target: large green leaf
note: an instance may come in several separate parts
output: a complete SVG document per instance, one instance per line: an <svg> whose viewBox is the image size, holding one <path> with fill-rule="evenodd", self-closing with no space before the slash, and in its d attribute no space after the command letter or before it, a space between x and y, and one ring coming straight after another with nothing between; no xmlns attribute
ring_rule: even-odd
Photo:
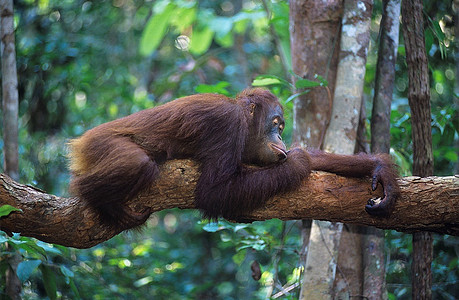
<svg viewBox="0 0 459 300"><path fill-rule="evenodd" d="M292 87L292 85L287 81L277 76L271 75L261 75L256 77L252 83L253 86L261 86L278 85L282 85L290 87Z"/></svg>
<svg viewBox="0 0 459 300"><path fill-rule="evenodd" d="M163 11L155 14L151 17L146 26L142 34L139 51L141 55L147 56L156 50L164 37L167 29L169 25L172 13L176 6L172 4L168 4Z"/></svg>
<svg viewBox="0 0 459 300"><path fill-rule="evenodd" d="M199 29L193 29L193 32L191 36L190 48L189 49L192 54L196 55L200 55L206 52L210 46L214 35L214 31L210 30L212 29L208 27L203 27Z"/></svg>

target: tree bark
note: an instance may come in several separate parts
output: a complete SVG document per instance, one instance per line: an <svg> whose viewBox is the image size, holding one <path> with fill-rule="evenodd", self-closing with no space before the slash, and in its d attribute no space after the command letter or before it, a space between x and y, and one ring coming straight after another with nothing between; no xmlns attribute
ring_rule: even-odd
<svg viewBox="0 0 459 300"><path fill-rule="evenodd" d="M407 177L399 179L402 194L396 204L394 213L388 218L381 218L370 216L365 212L364 207L369 198L382 196L381 188L372 193L370 179L347 178L323 172L314 172L298 190L284 195L277 196L267 202L263 207L243 216L239 219L249 222L276 218L287 220L309 218L372 226L409 232L422 231L431 231L446 234L459 235L459 176L443 177ZM75 197L63 198L48 194L35 188L17 183L5 175L0 174L0 205L8 204L21 209L23 212L14 212L0 219L0 229L9 232L18 232L25 236L34 237L44 241L79 248L88 248L107 240L121 232L124 228L111 228L102 223L97 214L88 204ZM167 161L161 168L161 176L149 191L126 203L129 208L135 211L143 211L148 208L153 212L171 208L194 209L194 190L199 175L197 164L189 160Z"/></svg>
<svg viewBox="0 0 459 300"><path fill-rule="evenodd" d="M371 130L371 142L372 152L379 153L389 153L390 147L390 119L391 105L395 79L395 67L397 55L397 51L399 42L399 32L400 20L399 22L401 0L385 0L383 3L383 10L380 28L380 36L375 84L375 92L372 111Z"/></svg>
<svg viewBox="0 0 459 300"><path fill-rule="evenodd" d="M292 66L293 72L301 77L313 80L316 74L320 75L328 81L328 88L320 87L312 89L309 93L294 100L293 116L293 142L300 145L312 147L321 149L326 129L329 123L336 75L336 68L338 59L341 22L343 1L336 0L328 1L298 0L291 0L289 4L290 12L290 31ZM303 245L300 257L300 265L305 266L312 223L312 220L303 219L301 232ZM300 300L304 294L303 286L300 292Z"/></svg>
<svg viewBox="0 0 459 300"><path fill-rule="evenodd" d="M304 146L307 142L308 147L321 148L325 132L329 122L336 76L336 67L338 59L341 19L343 7L343 1L338 0L326 1L302 0L291 0L290 5L291 49L293 72L301 77L312 80L317 73L328 81L328 89L321 87L314 88L308 93L294 100L293 142Z"/></svg>
<svg viewBox="0 0 459 300"><path fill-rule="evenodd" d="M347 0L344 5L340 43L340 49L331 117L325 136L323 148L327 151L342 154L353 154L355 149L360 111L363 95L364 76L366 69L366 62L370 33L370 27L373 4L372 0L363 1ZM324 231L322 234L326 239L337 240L332 244L321 243L322 247L314 247L319 251L307 255L320 257L320 259L315 259L328 267L330 271L321 275L323 277L327 276L331 283L327 290L322 290L322 297L317 299L331 299L331 295L339 299L347 298L351 295L361 295L362 279L361 272L362 268L360 240L361 242L360 231L356 226L350 225L345 227L335 224L336 232L327 231L332 235L329 239ZM310 285L313 290L327 287L323 285L319 287L318 283ZM322 221L314 221L312 231L321 229L315 224ZM328 251L338 256L330 257ZM324 223L320 227L327 227ZM310 245L316 241L311 240ZM311 247L310 252L315 248Z"/></svg>
<svg viewBox="0 0 459 300"><path fill-rule="evenodd" d="M375 89L375 93L373 103L371 125L371 151L374 153L389 153L390 149L390 122L391 106L395 77L395 68L398 44L399 44L400 10L401 0L385 0L383 3L383 10L380 28L380 34L377 66L376 70ZM376 300L383 299L386 291L385 278L384 231L374 227L366 227L363 239L363 285L362 294L368 299L372 299Z"/></svg>
<svg viewBox="0 0 459 300"><path fill-rule="evenodd" d="M8 175L17 180L19 179L18 138L18 88L16 61L14 26L13 0L0 0L0 22L2 73L3 136L4 140L4 170ZM20 299L22 285L16 273L21 258L18 254L13 252L8 258L8 267L6 273L6 292L11 299Z"/></svg>
<svg viewBox="0 0 459 300"><path fill-rule="evenodd" d="M433 174L433 159L431 125L430 90L428 71L428 64L425 46L422 0L414 0L412 1L402 1L403 32L405 43L409 82L408 98L411 111L412 125L413 151L413 175L428 176ZM431 291L432 281L431 265L433 258L433 246L431 233L413 233L413 260L411 268L412 272L412 299L432 299Z"/></svg>
<svg viewBox="0 0 459 300"><path fill-rule="evenodd" d="M312 225L305 268L305 273L299 300L312 299L332 299L332 293L334 282L338 257L338 252L341 236L343 224L339 222L331 222L314 220Z"/></svg>
<svg viewBox="0 0 459 300"><path fill-rule="evenodd" d="M0 28L1 32L1 45L2 67L2 80L3 102L3 118L4 152L4 172L16 180L19 178L18 155L18 105L17 74L16 63L15 42L13 20L14 15L13 10L13 0L0 0L1 22Z"/></svg>
<svg viewBox="0 0 459 300"><path fill-rule="evenodd" d="M334 96L332 112L329 126L326 132L324 143L324 149L327 151L340 154L350 154L354 153L362 98L363 94L364 77L366 69L366 57L368 48L370 33L370 27L373 4L372 0L363 1L347 0L345 4L343 19L339 58Z"/></svg>

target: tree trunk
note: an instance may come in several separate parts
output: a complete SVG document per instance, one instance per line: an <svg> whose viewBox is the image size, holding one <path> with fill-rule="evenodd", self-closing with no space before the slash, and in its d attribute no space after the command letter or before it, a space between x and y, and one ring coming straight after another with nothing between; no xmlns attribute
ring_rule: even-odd
<svg viewBox="0 0 459 300"><path fill-rule="evenodd" d="M13 0L0 0L0 15L1 23L0 27L1 43L2 69L3 112L4 165L5 172L17 181L19 178L18 153L18 98L16 61L14 28ZM6 272L6 292L11 299L19 299L21 291L21 284L16 274L17 267L20 261L19 256L14 252L8 259L9 266Z"/></svg>
<svg viewBox="0 0 459 300"><path fill-rule="evenodd" d="M3 122L4 156L4 171L14 179L19 180L18 153L18 101L17 76L15 50L15 43L13 19L13 0L0 0L1 20L1 44L2 66L2 80L3 102Z"/></svg>
<svg viewBox="0 0 459 300"><path fill-rule="evenodd" d="M361 104L363 92L366 58L369 41L369 33L373 4L372 0L363 1L351 0L346 0L345 5L343 19L339 59L333 105L330 123L326 132L324 148L326 151L341 154L350 154L354 153Z"/></svg>
<svg viewBox="0 0 459 300"><path fill-rule="evenodd" d="M342 25L340 45L340 51L331 119L325 135L324 149L331 152L342 154L353 154L355 149L361 104L362 103L366 58L370 36L371 15L373 7L373 1L363 1L349 0L344 2L344 11ZM361 230L357 226L349 225L343 230L343 226L336 226L339 232L334 232L333 236L339 237L333 249L326 245L314 254L320 256L322 263L327 262L331 258L329 264L331 270L338 265L334 285L332 277L332 285L328 291L328 295L334 295L338 299L343 299L353 295L362 295L362 277ZM332 253L337 253L337 257L330 257L327 252L327 248ZM318 226L313 226L312 231L321 229Z"/></svg>
<svg viewBox="0 0 459 300"><path fill-rule="evenodd" d="M383 10L380 28L380 36L377 67L376 71L375 88L375 92L373 104L371 126L371 151L374 153L389 153L390 149L390 116L392 99L395 77L395 68L399 36L399 32L400 0L385 0L383 3ZM373 227L366 227L363 239L363 287L362 294L369 299L384 299L385 291L385 267L384 244L384 231Z"/></svg>
<svg viewBox="0 0 459 300"><path fill-rule="evenodd" d="M456 84L454 90L455 94L459 96L459 0L454 0L453 5L453 11L455 12L454 16L454 20L455 28L454 26L455 44L455 56L456 78ZM459 97L453 97L455 112L454 117L456 120L459 119ZM459 174L459 163L455 164L454 174ZM459 139L456 139L455 146L456 144L456 149L459 149Z"/></svg>
<svg viewBox="0 0 459 300"><path fill-rule="evenodd" d="M432 231L444 234L459 235L459 176L441 177L406 177L398 180L401 190L401 196L396 203L394 211L389 218L381 218L370 216L365 212L364 207L369 198L382 197L382 190L378 188L375 192L371 192L371 179L347 178L323 172L313 172L309 179L305 180L299 189L290 193L274 197L259 209L238 218L239 221L259 221L275 218L286 220L310 218L371 226L408 232L423 231ZM123 231L123 228L108 228L99 218L96 212L85 202L77 198L62 198L45 193L32 187L13 182L8 176L0 174L0 206L7 204L22 209L22 212L14 212L0 220L0 229L9 232L18 232L25 236L35 237L44 241L79 248L84 248L96 245ZM199 174L197 164L189 160L175 160L166 162L160 169L161 176L149 191L126 203L127 207L134 211L144 211L149 208L153 212L171 208L194 209L194 191Z"/></svg>
<svg viewBox="0 0 459 300"><path fill-rule="evenodd" d="M290 5L291 49L293 71L301 77L313 80L316 73L328 80L328 89L321 87L313 89L307 94L295 99L293 128L294 132L293 142L304 146L307 142L308 147L321 148L325 131L329 122L336 76L336 69L338 57L341 20L343 1L338 0L326 1L302 0L291 0Z"/></svg>
<svg viewBox="0 0 459 300"><path fill-rule="evenodd" d="M293 111L294 118L293 123L293 142L300 145L317 148L321 148L325 131L328 125L332 106L332 94L334 90L336 69L338 56L341 21L343 2L338 0L323 2L308 0L293 0L289 2L290 12L290 29L292 65L293 72L304 78L313 79L316 74L320 75L328 81L328 88L320 87L313 89L307 94L295 99ZM304 219L302 223L302 250L300 256L300 265L305 266L312 221ZM300 292L300 299L303 299L304 291L303 285Z"/></svg>
<svg viewBox="0 0 459 300"><path fill-rule="evenodd" d="M405 42L409 81L408 99L411 110L413 147L413 175L428 176L433 174L433 160L431 126L430 91L428 72L428 62L425 47L422 0L414 0L412 1L403 1L402 6L403 31ZM432 299L431 288L432 283L431 264L433 258L432 233L414 233L413 238L412 286L412 295L413 299Z"/></svg>
<svg viewBox="0 0 459 300"><path fill-rule="evenodd" d="M371 151L374 153L389 153L390 147L390 119L391 105L395 79L395 68L399 38L399 28L400 6L401 0L385 0L383 3L383 11L380 29L380 36L375 83L375 92L373 104L371 126Z"/></svg>
<svg viewBox="0 0 459 300"><path fill-rule="evenodd" d="M338 256L338 252L343 224L338 222L331 222L314 220L312 224L305 267L305 272L299 299L332 299L332 293Z"/></svg>

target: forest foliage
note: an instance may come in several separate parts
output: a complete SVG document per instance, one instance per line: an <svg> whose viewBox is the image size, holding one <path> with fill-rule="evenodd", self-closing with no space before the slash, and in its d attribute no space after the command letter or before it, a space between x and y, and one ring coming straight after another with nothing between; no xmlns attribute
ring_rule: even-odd
<svg viewBox="0 0 459 300"><path fill-rule="evenodd" d="M312 88L316 84L326 84L319 75L316 82L300 81L295 88L291 86L290 61L288 1L105 0L101 1L41 0L15 0L16 45L20 103L19 120L20 182L30 184L57 195L66 196L69 179L66 154L66 141L99 124L193 93L214 92L232 96L251 84L268 86L285 104L287 122L284 139L290 141L292 98L297 88ZM302 271L299 261L301 222L273 220L248 224L235 224L224 221L208 223L201 220L198 212L175 209L154 214L140 232L127 232L90 249L80 250L45 243L15 234L11 237L0 233L0 252L4 258L12 250L19 251L23 259L18 268L25 299L50 298L169 298L256 299L275 294L283 286L291 286L298 282ZM430 68L435 175L458 174L459 117L458 112L458 71L455 56L459 51L454 29L454 12L451 1L424 1L426 20L426 46ZM412 166L411 123L407 97L408 82L403 43L401 39L396 68L396 83L391 118L391 153L404 175L409 175ZM459 297L459 241L457 237L436 235L434 240L433 293L435 299L454 299ZM411 238L407 234L386 230L387 286L389 299L409 299ZM375 1L364 88L370 117L377 56L381 1ZM251 278L250 264L256 260L261 264L262 276L258 282ZM0 258L0 272L4 274L7 260ZM298 288L290 293L286 298L297 298ZM9 214L9 208L2 208L0 216ZM4 145L0 139L0 155ZM0 281L0 291L6 282Z"/></svg>

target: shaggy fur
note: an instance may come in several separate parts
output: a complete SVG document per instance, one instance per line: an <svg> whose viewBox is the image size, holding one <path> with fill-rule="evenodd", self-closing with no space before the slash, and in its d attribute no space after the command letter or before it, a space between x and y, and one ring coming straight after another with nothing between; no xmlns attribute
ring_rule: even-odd
<svg viewBox="0 0 459 300"><path fill-rule="evenodd" d="M268 91L260 89L251 89L243 92L233 99L221 95L203 94L189 96L100 125L88 131L81 137L70 141L70 167L72 174L71 191L98 209L103 218L116 226L135 227L144 222L150 213L135 213L127 210L123 204L151 186L159 173L158 165L169 159L190 158L199 161L201 174L195 192L195 203L205 217L213 219L220 217L235 219L247 212L259 207L268 199L277 194L297 189L312 169L329 171L349 176L361 176L374 175L373 170L379 170L377 181L382 182L390 196L397 195L395 176L391 163L384 157L367 155L355 156L338 156L315 151L309 155L304 149L296 148L288 152L286 161L255 167L245 166L252 163L259 165L262 160L253 153L252 149L268 146L261 142L266 134L266 124L275 112L283 112L278 99ZM382 207L375 206L375 212L390 206L394 203L391 197Z"/></svg>

